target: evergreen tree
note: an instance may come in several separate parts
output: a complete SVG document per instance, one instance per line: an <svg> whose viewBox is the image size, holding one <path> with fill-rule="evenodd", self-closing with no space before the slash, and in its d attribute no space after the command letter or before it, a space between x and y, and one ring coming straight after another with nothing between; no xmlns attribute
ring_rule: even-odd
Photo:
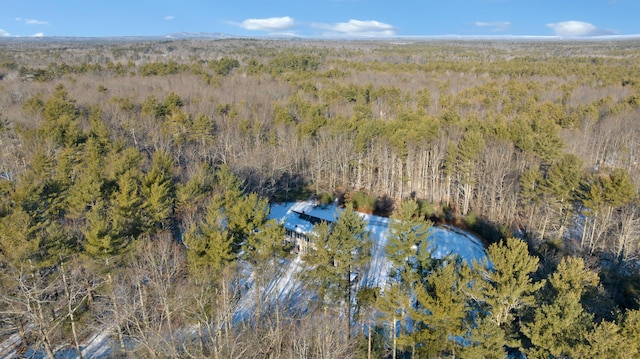
<svg viewBox="0 0 640 359"><path fill-rule="evenodd" d="M222 212L221 201L220 197L216 196L211 201L207 208L206 216L202 224L192 224L185 232L183 236L183 241L187 249L187 258L190 271L195 278L203 276L219 276L222 272L226 264L234 260L237 257L233 254L232 247L233 240L228 231L224 229L224 218Z"/></svg>
<svg viewBox="0 0 640 359"><path fill-rule="evenodd" d="M364 287L358 291L356 298L357 307L356 308L356 316L362 324L362 332L367 338L367 358L372 359L372 343L374 334L372 331L372 323L374 319L373 317L375 312L376 303L380 295L380 289L377 287ZM366 330L364 329L366 324Z"/></svg>
<svg viewBox="0 0 640 359"><path fill-rule="evenodd" d="M169 153L162 151L158 151L154 153L150 170L143 176L141 187L141 191L145 200L144 212L145 228L153 231L165 229L169 226L170 219L175 196L174 177L173 171L174 163Z"/></svg>
<svg viewBox="0 0 640 359"><path fill-rule="evenodd" d="M430 265L431 259L428 238L431 232L431 223L417 218L418 204L414 201L406 201L401 204L396 212L392 215L389 230L388 241L385 248L386 256L394 266L391 273L391 286L385 290L380 299L379 307L384 313L384 318L387 322L400 324L398 329L391 333L394 344L398 344L401 349L414 351L417 344L415 336L410 332L408 326L409 314L416 286L421 280Z"/></svg>
<svg viewBox="0 0 640 359"><path fill-rule="evenodd" d="M81 218L88 209L95 204L98 199L103 198L108 198L109 194L106 191L106 179L104 178L103 167L104 163L99 145L95 138L90 137L84 145L84 151L80 155L82 158L74 169L76 175L66 198L67 208L67 215L72 218Z"/></svg>
<svg viewBox="0 0 640 359"><path fill-rule="evenodd" d="M424 261L430 259L427 240L431 232L431 222L415 218L418 213L418 204L414 201L407 201L402 203L396 212L392 215L389 230L388 241L385 248L386 255L393 265L397 275L403 276L412 273L420 275L418 267L427 265ZM397 278L408 282L412 280L409 278Z"/></svg>
<svg viewBox="0 0 640 359"><path fill-rule="evenodd" d="M586 288L598 285L598 276L584 267L584 261L580 258L570 257L562 259L556 271L550 276L549 281L552 294L548 296L548 302L540 305L535 311L533 320L522 327L522 333L531 341L531 347L527 349L528 357L539 358L573 356L583 350L585 335L592 329L592 316L584 311L581 300Z"/></svg>
<svg viewBox="0 0 640 359"><path fill-rule="evenodd" d="M93 205L90 210L86 213L86 227L81 230L85 238L84 247L86 253L93 257L107 257L118 254L125 249L131 240L131 237L119 233L114 226L113 220L110 215L110 209L107 204L102 199L98 199Z"/></svg>
<svg viewBox="0 0 640 359"><path fill-rule="evenodd" d="M333 301L339 297L338 280L338 272L334 262L333 253L336 244L330 242L331 226L328 222L321 222L316 224L313 232L309 233L309 237L312 244L311 250L306 253L304 258L309 266L308 270L302 273L305 281L316 293L318 302L320 302L322 308L326 310Z"/></svg>
<svg viewBox="0 0 640 359"><path fill-rule="evenodd" d="M581 190L579 196L584 207L583 213L585 217L585 224L583 230L581 241L581 245L588 248L591 253L599 247L604 247L604 237L607 232L615 223L614 214L614 210L619 207L631 202L634 198L635 188L627 172L620 169L615 169L607 176L594 176L588 180L582 183Z"/></svg>
<svg viewBox="0 0 640 359"><path fill-rule="evenodd" d="M559 201L564 207L568 206L568 202L573 199L579 187L580 181L582 161L575 155L567 154L558 160L553 162L546 173L544 184L545 189Z"/></svg>
<svg viewBox="0 0 640 359"><path fill-rule="evenodd" d="M142 218L144 203L140 188L139 179L136 173L132 171L128 171L117 178L117 191L113 193L109 216L112 221L113 229L115 235L123 237L135 238L144 231L142 225L143 221Z"/></svg>
<svg viewBox="0 0 640 359"><path fill-rule="evenodd" d="M31 223L31 218L27 212L20 208L12 209L10 214L0 217L0 261L8 264L18 265L33 257L37 253L39 244L33 232L34 230Z"/></svg>
<svg viewBox="0 0 640 359"><path fill-rule="evenodd" d="M627 310L623 316L623 320L621 326L621 334L625 339L626 343L625 347L628 351L630 353L640 354L640 310Z"/></svg>
<svg viewBox="0 0 640 359"><path fill-rule="evenodd" d="M468 297L465 293L468 289L470 284L459 274L465 264L455 258L449 258L427 276L425 282L417 285L415 291L416 304L410 310L410 316L414 324L412 334L415 338L416 342L422 344L418 349L418 353L430 357L437 356L441 354L450 354L455 356L456 351L460 345L458 341L468 330L466 322Z"/></svg>
<svg viewBox="0 0 640 359"><path fill-rule="evenodd" d="M366 223L355 211L351 205L348 204L336 222L331 232L331 242L335 244L334 249L334 263L338 270L340 278L339 282L345 297L347 316L346 315L348 335L350 335L353 302L352 291L352 274L358 276L363 274L364 265L370 261L371 255L371 243L369 239L369 235L366 229Z"/></svg>
<svg viewBox="0 0 640 359"><path fill-rule="evenodd" d="M503 359L507 357L505 347L507 343L504 330L490 317L479 317L475 319L476 322L465 336L464 343L459 350L458 357L465 359Z"/></svg>
<svg viewBox="0 0 640 359"><path fill-rule="evenodd" d="M78 116L78 112L76 109L76 101L71 98L63 85L58 85L55 90L53 97L45 102L43 112L44 121L40 129L39 129L43 137L53 140L57 144L63 146L72 146L82 141L82 134L77 120Z"/></svg>
<svg viewBox="0 0 640 359"><path fill-rule="evenodd" d="M487 252L490 263L490 267L486 273L487 286L485 288L484 299L489 307L490 319L501 327L511 322L524 307L536 305L534 295L544 285L544 281L534 283L531 277L538 269L538 258L529 255L527 244L520 239L510 238L500 243L490 245Z"/></svg>
<svg viewBox="0 0 640 359"><path fill-rule="evenodd" d="M637 346L621 333L621 328L613 322L603 321L596 326L593 330L585 334L585 344L578 346L574 357L579 358L610 358L629 359L638 357Z"/></svg>
<svg viewBox="0 0 640 359"><path fill-rule="evenodd" d="M573 202L576 197L580 181L582 163L578 157L572 154L566 154L551 164L546 172L543 183L542 181L543 204L545 212L545 218L543 226L545 227L550 218L558 218L557 222L559 227L555 238L563 238L564 233L569 219L574 208ZM543 229L541 237L544 237L545 233Z"/></svg>
<svg viewBox="0 0 640 359"><path fill-rule="evenodd" d="M176 184L176 201L175 216L178 218L188 219L197 217L199 213L205 212L205 208L210 197L214 190L215 184L215 175L213 170L210 165L201 162L194 165L193 174L187 181L182 181Z"/></svg>
<svg viewBox="0 0 640 359"><path fill-rule="evenodd" d="M238 249L247 244L247 241L258 232L267 220L268 212L268 200L260 198L255 192L248 195L240 195L236 197L225 192L224 197L225 206L224 211L229 232L233 239L235 248ZM233 196L234 200L230 200Z"/></svg>
<svg viewBox="0 0 640 359"><path fill-rule="evenodd" d="M275 296L276 311L279 307L279 288L266 288L265 283L274 278L278 278L280 273L276 271L282 266L278 259L283 257L286 253L283 246L283 241L285 234L285 229L274 219L262 222L253 234L248 236L243 245L243 258L252 264L253 270L256 312L255 321L258 328L260 328L262 311L263 294L267 296Z"/></svg>
<svg viewBox="0 0 640 359"><path fill-rule="evenodd" d="M223 200L224 200L223 204L224 208L231 208L234 203L238 200L242 193L242 183L240 179L232 173L229 167L225 164L222 164L215 172L215 178L217 187L221 194Z"/></svg>
<svg viewBox="0 0 640 359"><path fill-rule="evenodd" d="M393 358L396 358L398 349L414 352L418 343L416 338L411 331L410 325L411 321L410 312L414 302L413 293L409 293L398 283L393 283L388 287L383 289L378 297L376 304L376 308L381 314L378 320L384 326L388 326L388 332L389 340L387 347L391 348Z"/></svg>
<svg viewBox="0 0 640 359"><path fill-rule="evenodd" d="M306 258L311 267L308 276L315 282L315 286L318 290L319 299L323 302L324 308L331 301L344 306L345 310L344 318L347 335L350 335L352 307L352 275L362 274L363 266L370 261L370 249L371 245L364 220L354 210L350 203L342 212L332 228L327 222L316 225L315 233L312 237L314 249L309 252Z"/></svg>

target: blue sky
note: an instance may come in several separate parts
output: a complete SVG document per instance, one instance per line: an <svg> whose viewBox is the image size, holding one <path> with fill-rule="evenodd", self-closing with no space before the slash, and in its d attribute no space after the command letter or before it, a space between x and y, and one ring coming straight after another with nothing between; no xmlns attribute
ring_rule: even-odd
<svg viewBox="0 0 640 359"><path fill-rule="evenodd" d="M471 36L499 35L576 37L610 35L640 35L640 0L389 0L132 0L0 0L0 36L115 36L162 35L178 32L224 33L241 36L275 36L290 35L313 38L458 35Z"/></svg>

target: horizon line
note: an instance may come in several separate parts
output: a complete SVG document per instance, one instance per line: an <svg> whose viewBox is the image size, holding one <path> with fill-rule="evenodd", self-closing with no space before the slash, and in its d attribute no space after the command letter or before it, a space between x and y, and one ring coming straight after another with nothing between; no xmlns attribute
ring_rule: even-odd
<svg viewBox="0 0 640 359"><path fill-rule="evenodd" d="M257 35L238 35L219 32L173 32L173 33L154 35L106 35L92 36L70 35L46 35L42 34L34 35L21 35L1 36L0 41L3 39L81 39L101 39L142 38L176 40L205 38L228 39L293 39L316 40L415 40L425 39L492 40L568 40L583 41L606 40L619 40L640 39L640 33L636 34L614 35L582 36L536 35L517 35L509 34L493 35L489 34L481 35L445 34L435 35L405 35L383 36L358 36L354 35L336 36L318 36L277 34Z"/></svg>

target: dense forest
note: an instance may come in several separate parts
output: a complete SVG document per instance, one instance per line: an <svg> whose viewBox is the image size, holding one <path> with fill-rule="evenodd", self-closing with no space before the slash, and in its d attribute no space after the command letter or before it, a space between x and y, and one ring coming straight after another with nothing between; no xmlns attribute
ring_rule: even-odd
<svg viewBox="0 0 640 359"><path fill-rule="evenodd" d="M640 55L640 41L325 41L236 39L144 41L0 39L0 343L16 336L17 353L37 348L51 358L62 348L80 349L95 333L108 332L113 341L112 357L267 358L502 358L518 352L529 358L640 358L640 201ZM259 292L282 263L296 255L283 243L284 227L268 217L270 203L312 198L323 204L337 200L346 210L333 226L320 224L313 235L316 249L305 255L303 281L310 300L305 308L292 307L283 299L266 298ZM350 288L350 274L370 256L364 224L355 211L391 216L387 254L394 267L389 288ZM456 258L433 259L426 248L430 226L446 222L477 234L485 240L489 262L470 265ZM245 296L253 296L256 311L241 321L233 320L233 307ZM253 278L255 292L242 290L247 277Z"/></svg>

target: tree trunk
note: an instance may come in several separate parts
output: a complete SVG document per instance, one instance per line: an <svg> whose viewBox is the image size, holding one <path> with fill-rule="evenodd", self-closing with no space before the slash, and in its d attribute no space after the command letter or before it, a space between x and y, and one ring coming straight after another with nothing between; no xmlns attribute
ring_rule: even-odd
<svg viewBox="0 0 640 359"><path fill-rule="evenodd" d="M54 359L55 355L50 340L49 335L44 328L40 327L39 330L41 337L42 335L43 343L44 347L49 359ZM42 326L45 322L45 320L42 306L40 302L36 301L37 314L40 320L39 326Z"/></svg>
<svg viewBox="0 0 640 359"><path fill-rule="evenodd" d="M254 266L254 279L255 297L255 301L256 311L255 320L256 330L260 332L261 326L261 300L260 289L257 270L255 270L255 264Z"/></svg>
<svg viewBox="0 0 640 359"><path fill-rule="evenodd" d="M397 346L396 327L397 322L395 317L394 315L392 322L391 334L392 340L392 359L396 359Z"/></svg>
<svg viewBox="0 0 640 359"><path fill-rule="evenodd" d="M368 349L367 354L368 352L367 358L370 359L371 359L372 353L372 341L371 324L371 320L369 317L367 322L368 328Z"/></svg>
<svg viewBox="0 0 640 359"><path fill-rule="evenodd" d="M347 333L346 338L348 343L351 336L351 297L352 299L351 292L351 285L350 281L351 273L351 264L347 268L346 285L347 295L347 299L345 315L346 321L346 327Z"/></svg>
<svg viewBox="0 0 640 359"><path fill-rule="evenodd" d="M77 352L78 358L83 359L83 355L80 346L78 338L77 331L73 306L71 294L67 280L65 269L63 263L61 263L60 268L63 281L64 290L67 303L67 314L69 318L71 325L71 329L75 347Z"/></svg>

